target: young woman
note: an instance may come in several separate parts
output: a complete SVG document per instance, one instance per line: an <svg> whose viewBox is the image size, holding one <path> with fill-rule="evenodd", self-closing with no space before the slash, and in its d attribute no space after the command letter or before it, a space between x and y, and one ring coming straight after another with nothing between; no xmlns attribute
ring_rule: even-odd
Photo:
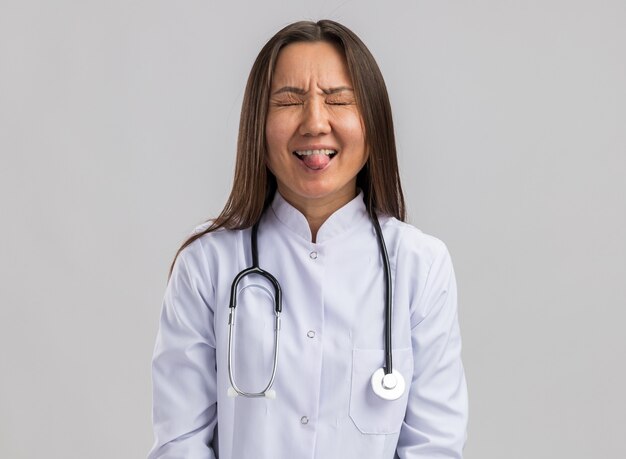
<svg viewBox="0 0 626 459"><path fill-rule="evenodd" d="M326 20L290 24L271 38L258 55L249 77L242 108L234 185L223 212L214 220L204 224L183 244L174 261L165 296L153 362L154 427L156 440L148 458L296 459L301 458L461 458L466 435L467 399L458 322L455 278L447 246L404 222L405 210L398 170L391 112L384 80L372 55L356 35L341 24Z"/></svg>

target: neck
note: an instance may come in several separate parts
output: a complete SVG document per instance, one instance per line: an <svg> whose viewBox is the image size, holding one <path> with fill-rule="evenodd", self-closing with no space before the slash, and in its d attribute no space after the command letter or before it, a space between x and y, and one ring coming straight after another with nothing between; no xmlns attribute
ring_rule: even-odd
<svg viewBox="0 0 626 459"><path fill-rule="evenodd" d="M357 194L356 187L346 190L328 197L312 199L308 198L302 198L301 196L293 195L288 191L284 192L279 187L279 191L285 200L301 212L306 218L310 228L312 238L312 242L316 242L317 233L325 221L336 211L355 198Z"/></svg>

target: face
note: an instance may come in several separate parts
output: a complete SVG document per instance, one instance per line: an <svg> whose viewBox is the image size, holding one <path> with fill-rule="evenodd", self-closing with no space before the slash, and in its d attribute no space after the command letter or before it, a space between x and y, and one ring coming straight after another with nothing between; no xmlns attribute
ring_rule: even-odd
<svg viewBox="0 0 626 459"><path fill-rule="evenodd" d="M355 96L344 56L338 48L327 42L306 42L287 45L279 53L272 80L266 127L266 137L268 152L267 163L269 168L276 177L279 191L283 197L297 207L313 204L333 203L340 206L354 198L356 193L356 176L367 160L364 131L361 116L356 104Z"/></svg>

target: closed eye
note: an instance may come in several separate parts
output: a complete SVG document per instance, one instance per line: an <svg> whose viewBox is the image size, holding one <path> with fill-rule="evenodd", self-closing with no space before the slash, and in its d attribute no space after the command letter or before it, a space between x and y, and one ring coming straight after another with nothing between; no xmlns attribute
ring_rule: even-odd
<svg viewBox="0 0 626 459"><path fill-rule="evenodd" d="M304 102L299 100L295 100L291 99L292 100L276 100L272 101L272 104L278 107L285 107L302 105Z"/></svg>

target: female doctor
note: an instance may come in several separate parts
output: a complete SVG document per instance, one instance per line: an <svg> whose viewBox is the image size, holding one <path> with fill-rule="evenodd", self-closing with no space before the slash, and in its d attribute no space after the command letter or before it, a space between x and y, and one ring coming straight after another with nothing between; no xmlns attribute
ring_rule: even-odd
<svg viewBox="0 0 626 459"><path fill-rule="evenodd" d="M385 84L374 58L357 36L343 25L327 20L290 24L271 38L258 55L250 74L243 100L233 189L221 215L199 227L177 252L166 291L153 360L153 419L155 442L148 458L325 459L461 458L466 435L467 399L457 315L456 283L449 254L443 242L405 223L405 210L397 163L391 111Z"/></svg>

